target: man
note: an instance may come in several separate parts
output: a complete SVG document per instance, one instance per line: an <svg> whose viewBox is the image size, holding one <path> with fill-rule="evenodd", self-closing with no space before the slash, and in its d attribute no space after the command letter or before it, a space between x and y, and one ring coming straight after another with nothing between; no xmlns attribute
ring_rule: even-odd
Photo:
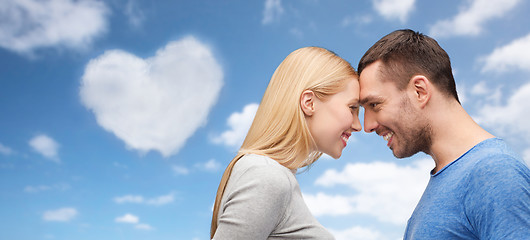
<svg viewBox="0 0 530 240"><path fill-rule="evenodd" d="M530 171L518 156L510 150L503 140L497 138L483 129L468 115L459 102L448 55L435 40L422 34L407 29L393 32L376 42L365 54L360 61L358 68L360 76L360 101L365 110L364 123L366 132L375 132L387 141L387 145L397 158L409 157L421 151L431 156L435 163L427 188L408 222L404 239L530 239Z"/></svg>

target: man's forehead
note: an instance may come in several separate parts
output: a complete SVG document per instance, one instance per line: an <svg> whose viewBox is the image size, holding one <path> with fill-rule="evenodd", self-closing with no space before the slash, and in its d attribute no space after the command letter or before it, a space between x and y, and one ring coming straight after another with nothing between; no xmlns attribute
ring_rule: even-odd
<svg viewBox="0 0 530 240"><path fill-rule="evenodd" d="M380 61L376 61L365 68L361 73L359 77L360 97L363 98L363 95L371 95L377 92L393 90L398 90L395 82L389 79L386 79L388 75L384 73L384 64Z"/></svg>
<svg viewBox="0 0 530 240"><path fill-rule="evenodd" d="M383 74L382 69L383 65L381 61L376 61L366 66L361 73L359 77L360 86L361 85L365 85L372 82L376 81L380 81Z"/></svg>
<svg viewBox="0 0 530 240"><path fill-rule="evenodd" d="M360 97L361 101L369 96L378 95L374 93L379 92L379 88L382 88L384 84L383 83L380 78L381 78L380 66L380 62L374 62L366 67L361 73L359 77Z"/></svg>

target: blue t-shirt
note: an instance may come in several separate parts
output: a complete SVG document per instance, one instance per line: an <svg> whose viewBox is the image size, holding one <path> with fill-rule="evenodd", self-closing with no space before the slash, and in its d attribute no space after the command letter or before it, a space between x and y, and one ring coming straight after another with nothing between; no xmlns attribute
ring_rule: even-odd
<svg viewBox="0 0 530 240"><path fill-rule="evenodd" d="M530 239L530 170L515 153L510 150L503 140L496 138L492 138L479 143L459 158L446 166L431 177L427 187L407 224L404 239L502 239Z"/></svg>

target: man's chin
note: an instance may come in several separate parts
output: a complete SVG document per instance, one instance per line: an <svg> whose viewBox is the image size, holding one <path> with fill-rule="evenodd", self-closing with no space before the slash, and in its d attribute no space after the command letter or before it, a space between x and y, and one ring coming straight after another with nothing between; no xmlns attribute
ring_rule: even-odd
<svg viewBox="0 0 530 240"><path fill-rule="evenodd" d="M391 149L394 156L395 157L399 159L406 158L410 157L416 154L418 152L400 152L394 149Z"/></svg>

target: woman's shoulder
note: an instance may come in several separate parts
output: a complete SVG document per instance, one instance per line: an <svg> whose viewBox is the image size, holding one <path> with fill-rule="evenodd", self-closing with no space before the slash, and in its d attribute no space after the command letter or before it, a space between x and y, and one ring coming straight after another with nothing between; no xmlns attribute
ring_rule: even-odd
<svg viewBox="0 0 530 240"><path fill-rule="evenodd" d="M271 158L266 156L255 154L247 154L242 157L238 161L235 166L235 168L241 169L258 168L262 169L263 171L280 172L287 172L291 173L291 171L287 168L283 166L279 163Z"/></svg>
<svg viewBox="0 0 530 240"><path fill-rule="evenodd" d="M276 161L268 157L260 155L254 154L248 154L242 157L235 165L232 171L231 178L237 179L241 178L245 178L247 180L252 180L256 182L267 183L274 183L272 184L266 184L269 185L274 185L278 187L290 187L292 182L296 180L293 173L287 168L283 166Z"/></svg>

